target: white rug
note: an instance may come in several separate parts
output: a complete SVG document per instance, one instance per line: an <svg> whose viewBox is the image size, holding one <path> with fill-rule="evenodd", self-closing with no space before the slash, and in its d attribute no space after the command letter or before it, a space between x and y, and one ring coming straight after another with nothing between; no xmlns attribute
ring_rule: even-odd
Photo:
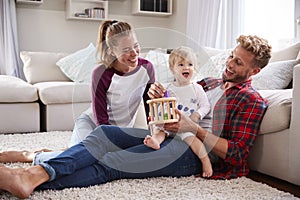
<svg viewBox="0 0 300 200"><path fill-rule="evenodd" d="M293 199L299 199L288 193L277 190L265 184L259 183L245 177L231 180L208 180L200 178L196 178L192 177L176 178L163 177L161 178L139 179L135 179L114 181L106 184L84 188L76 188L66 189L59 191L53 191L51 190L34 192L29 199L34 199L39 200L46 199L50 200L63 199L81 200L82 199L90 200L99 199L148 199L212 199L247 199L251 200L258 199L277 199L275 200L284 199L288 200ZM71 132L49 132L45 133L18 134L10 135L0 135L0 151L9 150L35 150L43 148L57 149L66 147L71 136ZM6 192L0 191L0 199L17 199ZM12 167L21 166L29 166L29 164L20 163L10 164L5 164Z"/></svg>

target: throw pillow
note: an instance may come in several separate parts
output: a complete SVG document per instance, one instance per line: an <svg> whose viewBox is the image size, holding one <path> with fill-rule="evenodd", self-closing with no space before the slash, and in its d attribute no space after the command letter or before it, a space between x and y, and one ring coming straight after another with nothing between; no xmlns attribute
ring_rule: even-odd
<svg viewBox="0 0 300 200"><path fill-rule="evenodd" d="M252 84L255 88L260 90L277 89L283 89L287 87L291 81L293 77L293 70L294 66L300 63L300 60L286 60L288 61L284 61L274 62L270 63L261 70L261 72L253 76L252 77Z"/></svg>
<svg viewBox="0 0 300 200"><path fill-rule="evenodd" d="M210 77L221 78L226 65L226 61L231 52L231 50L227 49L229 50L224 50L223 52L219 53L216 55L211 57L203 66L199 66L198 70L196 67L196 70L194 80L197 81L204 79L202 78Z"/></svg>
<svg viewBox="0 0 300 200"><path fill-rule="evenodd" d="M68 55L69 54L63 53L43 52L39 52L21 51L20 53L20 57L23 63L24 64L23 69L27 82L34 84L39 82L58 81L70 81L70 79L59 69L55 63L62 58Z"/></svg>
<svg viewBox="0 0 300 200"><path fill-rule="evenodd" d="M168 60L169 58L169 54L165 53L164 51L160 49L155 49L157 50L150 50L146 56L145 59L151 62L153 65L155 69L155 73L156 81L160 82L161 83L168 83L173 81L174 79L174 77L172 73L169 69L169 64Z"/></svg>
<svg viewBox="0 0 300 200"><path fill-rule="evenodd" d="M299 42L277 51L272 52L272 56L271 57L270 62L274 62L286 60L292 60L296 59L297 56L299 51L300 51L300 42Z"/></svg>
<svg viewBox="0 0 300 200"><path fill-rule="evenodd" d="M96 47L91 43L85 48L77 51L61 59L56 63L65 75L73 81L76 82L91 82L92 71L97 65Z"/></svg>

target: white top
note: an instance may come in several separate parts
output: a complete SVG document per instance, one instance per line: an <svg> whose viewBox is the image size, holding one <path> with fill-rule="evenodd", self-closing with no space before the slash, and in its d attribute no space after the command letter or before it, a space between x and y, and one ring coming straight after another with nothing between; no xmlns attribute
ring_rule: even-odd
<svg viewBox="0 0 300 200"><path fill-rule="evenodd" d="M177 101L177 109L182 112L186 117L190 116L193 112L197 112L201 116L201 120L209 113L210 109L210 104L207 96L201 85L194 83L184 86L176 86L172 83L171 83L165 87L170 93L170 96L175 97L176 97Z"/></svg>

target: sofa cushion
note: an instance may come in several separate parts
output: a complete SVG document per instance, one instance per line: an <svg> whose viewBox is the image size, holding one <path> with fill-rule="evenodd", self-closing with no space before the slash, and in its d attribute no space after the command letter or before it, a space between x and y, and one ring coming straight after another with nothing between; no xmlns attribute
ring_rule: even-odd
<svg viewBox="0 0 300 200"><path fill-rule="evenodd" d="M214 77L220 77L220 72L222 72L225 66L225 62L231 51L231 49L223 50L214 48L204 47L199 50L199 51L195 53L197 57L197 65L195 68L194 80L200 80L204 78L209 76ZM154 65L155 69L155 73L156 81L163 83L171 82L175 79L169 68L169 61L168 63L169 56L164 49L159 49L151 50L144 57L148 60Z"/></svg>
<svg viewBox="0 0 300 200"><path fill-rule="evenodd" d="M89 83L85 83L65 82L40 82L42 83L37 83L33 85L38 88L38 91L39 97L43 104L47 105L52 104L76 103L83 102L91 102L91 87Z"/></svg>
<svg viewBox="0 0 300 200"><path fill-rule="evenodd" d="M262 121L262 123L260 129L260 133L263 134L275 132L283 130L289 128L290 121L291 117L292 95L293 89L285 89L281 90L259 90L259 92L263 98L265 98L268 100L269 104L268 108Z"/></svg>
<svg viewBox="0 0 300 200"><path fill-rule="evenodd" d="M92 74L93 69L98 65L97 60L96 52L96 48L91 42L87 47L79 50L61 59L56 63L60 68L65 75L73 81L76 82L91 82Z"/></svg>
<svg viewBox="0 0 300 200"><path fill-rule="evenodd" d="M165 53L165 51L161 49L157 49L155 50L150 50L146 56L145 59L151 62L155 68L155 75L156 81L160 82L161 83L165 83L172 82L174 79L174 77L172 73L169 69L169 64L168 60L169 58L169 54Z"/></svg>
<svg viewBox="0 0 300 200"><path fill-rule="evenodd" d="M32 84L40 82L55 81L70 81L70 79L66 76L65 75L55 63L60 59L69 54L63 53L39 52L36 52L22 51L20 54L21 59L24 65L23 68L24 73L27 81Z"/></svg>
<svg viewBox="0 0 300 200"><path fill-rule="evenodd" d="M252 79L253 79L252 84L256 89L282 89L287 88L287 87L292 80L293 76L293 72L294 66L300 63L300 60L288 60L284 61L281 61L269 63L268 65L261 70L261 72L253 76Z"/></svg>
<svg viewBox="0 0 300 200"><path fill-rule="evenodd" d="M0 75L0 102L3 103L3 102L8 103L29 102L33 102L38 100L38 97L37 90L35 87L28 83L23 80L16 77L5 75Z"/></svg>
<svg viewBox="0 0 300 200"><path fill-rule="evenodd" d="M273 62L285 60L292 60L296 59L297 56L300 50L300 42L289 46L281 50L275 51L272 54L272 58L271 56L270 62Z"/></svg>
<svg viewBox="0 0 300 200"><path fill-rule="evenodd" d="M204 79L202 78L210 77L221 78L224 70L226 66L226 61L231 52L231 50L224 50L219 53L213 56L209 59L207 61L204 65L201 65L199 62L201 61L198 61L198 66L195 71L194 76L194 80L197 81Z"/></svg>

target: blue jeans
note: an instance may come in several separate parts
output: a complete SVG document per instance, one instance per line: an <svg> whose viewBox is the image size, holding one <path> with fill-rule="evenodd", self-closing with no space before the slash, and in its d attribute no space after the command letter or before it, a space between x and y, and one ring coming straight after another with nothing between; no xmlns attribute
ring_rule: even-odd
<svg viewBox="0 0 300 200"><path fill-rule="evenodd" d="M181 139L176 138L168 138L162 144L160 150L154 150L148 147L143 144L144 137L151 133L147 130L131 128L121 128L114 126L99 126L84 140L80 143L70 148L55 158L51 159L40 164L46 170L50 177L49 181L39 186L37 189L60 189L72 187L85 187L100 184L119 179L128 178L142 178L164 176L171 176L176 177L193 175L202 172L201 163L199 159Z"/></svg>
<svg viewBox="0 0 300 200"><path fill-rule="evenodd" d="M93 121L87 114L83 113L76 119L74 129L72 134L71 139L69 146L72 146L79 143L83 140L96 128L96 124ZM64 151L53 151L51 152L40 152L36 154L33 161L33 165L37 165L44 161L48 160L57 156Z"/></svg>

